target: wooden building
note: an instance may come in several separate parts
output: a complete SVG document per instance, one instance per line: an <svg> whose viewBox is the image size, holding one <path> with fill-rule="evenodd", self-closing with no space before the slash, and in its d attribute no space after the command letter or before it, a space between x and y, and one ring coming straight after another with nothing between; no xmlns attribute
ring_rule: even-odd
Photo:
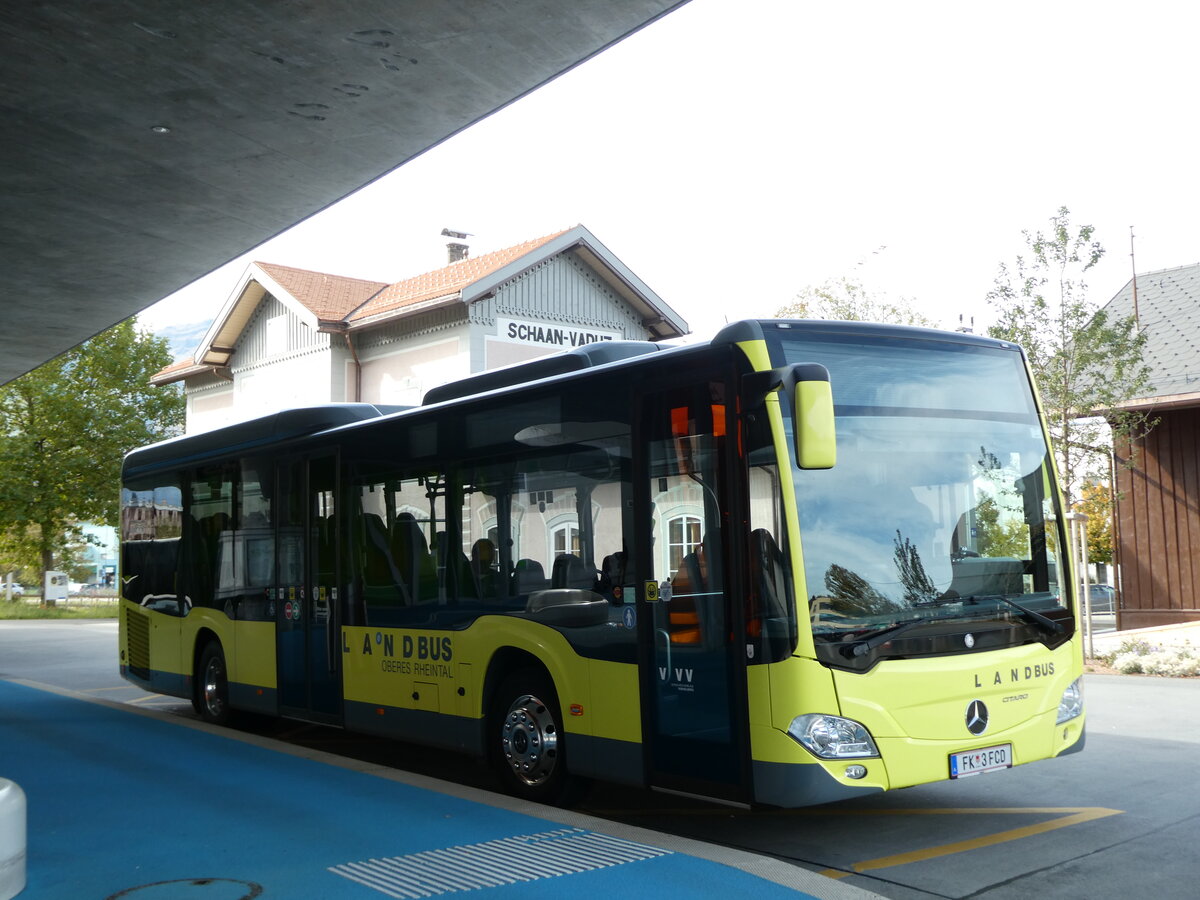
<svg viewBox="0 0 1200 900"><path fill-rule="evenodd" d="M1145 438L1131 446L1117 447L1114 551L1119 574L1118 628L1129 629L1200 620L1200 264L1140 274L1136 279L1136 303L1132 279L1105 307L1112 317L1136 314L1140 329L1147 335L1145 358L1152 370L1152 385L1147 394L1126 404L1128 408L1149 411L1158 422ZM1132 459L1134 466L1121 464Z"/></svg>

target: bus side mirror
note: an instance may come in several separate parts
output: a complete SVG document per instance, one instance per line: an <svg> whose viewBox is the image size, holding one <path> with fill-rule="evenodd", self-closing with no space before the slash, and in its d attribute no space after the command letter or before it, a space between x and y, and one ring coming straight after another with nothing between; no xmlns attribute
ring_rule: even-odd
<svg viewBox="0 0 1200 900"><path fill-rule="evenodd" d="M823 365L812 363L799 364L751 373L744 378L744 400L747 411L758 408L770 393L781 389L792 403L794 430L794 449L799 467L803 469L832 469L836 462L836 442L834 412L829 372Z"/></svg>
<svg viewBox="0 0 1200 900"><path fill-rule="evenodd" d="M818 364L801 364L793 366L794 387L792 393L795 453L798 465L803 469L832 469L836 462L836 439L833 401L828 369Z"/></svg>

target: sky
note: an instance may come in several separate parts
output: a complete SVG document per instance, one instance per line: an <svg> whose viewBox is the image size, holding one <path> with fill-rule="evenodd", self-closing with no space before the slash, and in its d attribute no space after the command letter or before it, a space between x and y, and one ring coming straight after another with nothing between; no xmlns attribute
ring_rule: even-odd
<svg viewBox="0 0 1200 900"><path fill-rule="evenodd" d="M1023 251L1022 231L1044 229L1060 206L1069 207L1073 224L1091 224L1108 253L1088 277L1092 298L1104 303L1131 278L1130 226L1139 273L1200 262L1196 35L1200 30L1200 4L1087 2L801 2L797 0L695 0L551 83L145 311L139 320L154 331L216 315L250 259L390 283L446 264L444 226L469 233L473 256L582 223L700 334L742 317L771 315L807 286L850 275L889 299L907 298L916 309L948 328L973 320L980 331L992 318L985 299L1000 265Z"/></svg>

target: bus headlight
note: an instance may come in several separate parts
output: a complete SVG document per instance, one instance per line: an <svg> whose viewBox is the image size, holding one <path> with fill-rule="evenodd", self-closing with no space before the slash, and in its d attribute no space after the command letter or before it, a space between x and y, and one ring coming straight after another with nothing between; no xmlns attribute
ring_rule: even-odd
<svg viewBox="0 0 1200 900"><path fill-rule="evenodd" d="M1059 704L1056 724L1061 724L1082 715L1084 704L1082 678L1078 678L1067 687L1063 694Z"/></svg>
<svg viewBox="0 0 1200 900"><path fill-rule="evenodd" d="M788 729L788 734L817 757L823 759L842 759L880 756L872 737L863 725L855 721L836 716L823 714L806 714L794 718Z"/></svg>

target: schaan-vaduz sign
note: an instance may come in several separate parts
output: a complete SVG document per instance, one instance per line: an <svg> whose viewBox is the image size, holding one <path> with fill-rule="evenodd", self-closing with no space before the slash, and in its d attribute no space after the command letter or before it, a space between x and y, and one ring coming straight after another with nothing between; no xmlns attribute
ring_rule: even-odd
<svg viewBox="0 0 1200 900"><path fill-rule="evenodd" d="M558 349L569 349L596 342L616 340L622 338L620 332L525 320L497 317L497 337L503 341L528 345L551 347Z"/></svg>

